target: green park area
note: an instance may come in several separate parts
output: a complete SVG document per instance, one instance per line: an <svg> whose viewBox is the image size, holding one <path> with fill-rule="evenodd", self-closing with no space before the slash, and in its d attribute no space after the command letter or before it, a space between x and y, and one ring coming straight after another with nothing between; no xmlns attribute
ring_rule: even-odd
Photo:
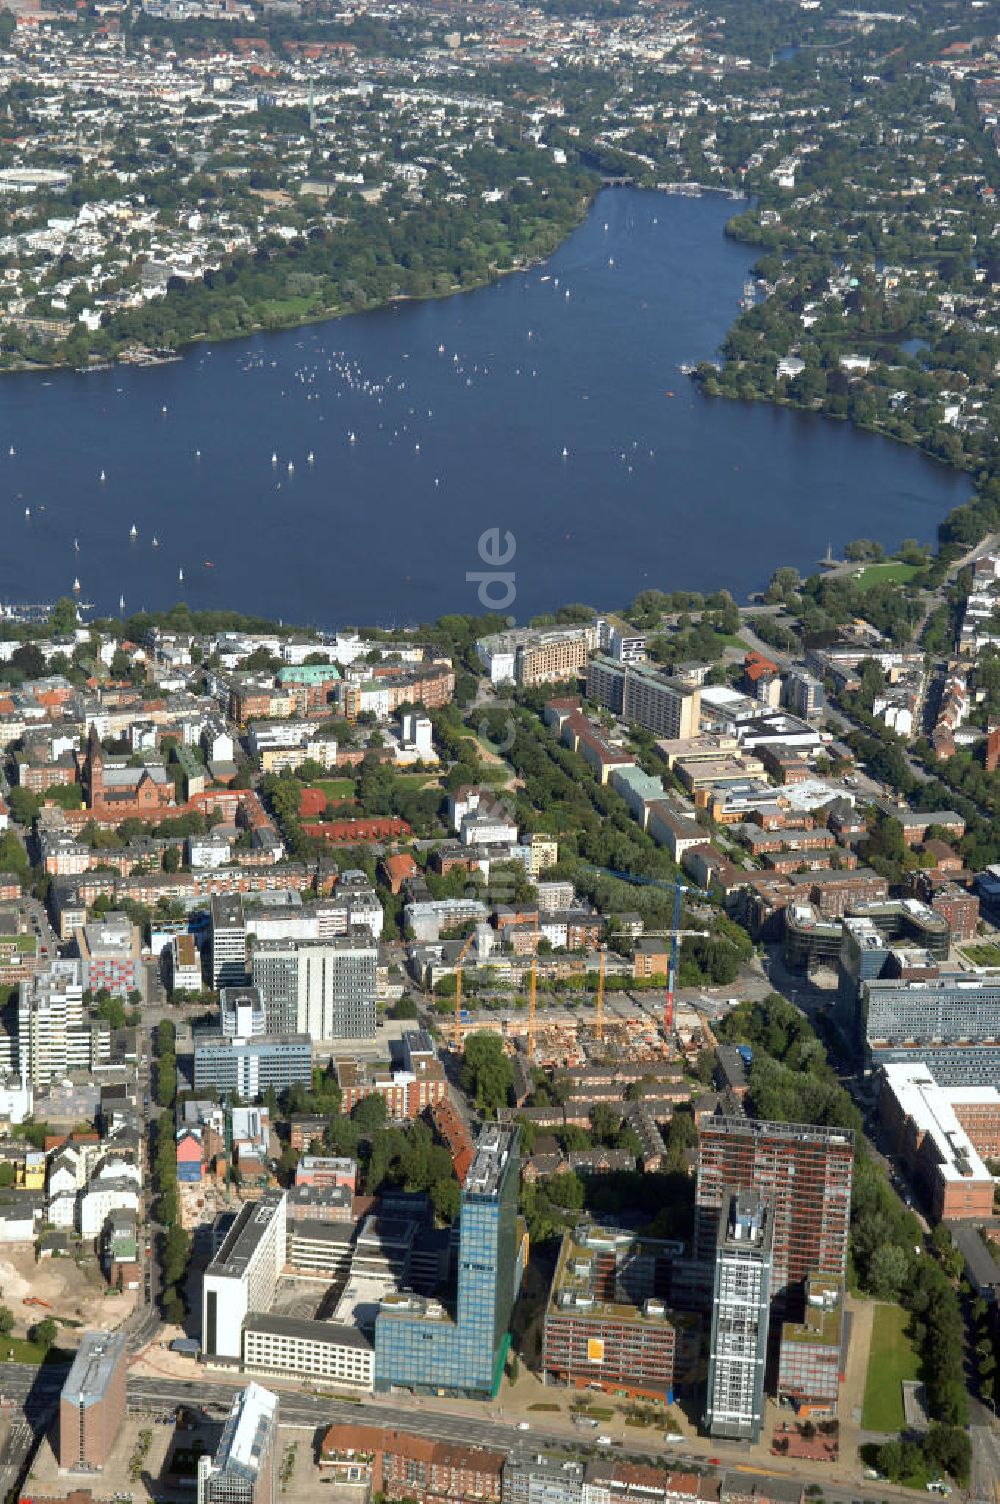
<svg viewBox="0 0 1000 1504"><path fill-rule="evenodd" d="M972 964L985 967L1000 966L1000 946L992 943L980 943L964 946L963 953Z"/></svg>
<svg viewBox="0 0 1000 1504"><path fill-rule="evenodd" d="M355 781L350 778L337 778L333 779L317 780L312 786L322 790L328 800L333 801L353 798L355 790Z"/></svg>
<svg viewBox="0 0 1000 1504"><path fill-rule="evenodd" d="M311 780L310 786L321 790L329 801L346 800L354 799L356 792L356 782L352 777ZM435 774L424 771L409 773L402 773L392 770L392 783L396 788L418 790L435 781Z"/></svg>
<svg viewBox="0 0 1000 1504"><path fill-rule="evenodd" d="M869 565L856 576L854 582L859 590L868 591L879 585L908 583L920 570L918 566L898 561L888 561Z"/></svg>
<svg viewBox="0 0 1000 1504"><path fill-rule="evenodd" d="M919 1359L906 1330L910 1315L900 1307L881 1303L875 1310L864 1397L862 1425L865 1430L886 1433L899 1432L905 1425L901 1383L918 1378Z"/></svg>

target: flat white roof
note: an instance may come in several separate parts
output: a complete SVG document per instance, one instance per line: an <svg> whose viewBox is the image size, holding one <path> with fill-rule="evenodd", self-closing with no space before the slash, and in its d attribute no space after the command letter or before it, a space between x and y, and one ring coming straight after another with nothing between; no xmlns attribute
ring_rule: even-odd
<svg viewBox="0 0 1000 1504"><path fill-rule="evenodd" d="M954 1103L997 1101L1000 1096L994 1088L973 1087L946 1089L936 1083L928 1067L922 1063L902 1063L883 1066L886 1080L901 1109L923 1133L930 1135L938 1152L942 1177L950 1181L992 1180L990 1173L955 1114Z"/></svg>
<svg viewBox="0 0 1000 1504"><path fill-rule="evenodd" d="M339 1299L332 1318L333 1322L362 1330L372 1330L382 1301L388 1295L396 1293L397 1285L392 1276L383 1277L352 1273Z"/></svg>
<svg viewBox="0 0 1000 1504"><path fill-rule="evenodd" d="M254 1477L258 1474L270 1442L270 1432L276 1422L278 1406L278 1396L255 1383L250 1383L235 1401L215 1459L216 1468L234 1468L239 1473Z"/></svg>

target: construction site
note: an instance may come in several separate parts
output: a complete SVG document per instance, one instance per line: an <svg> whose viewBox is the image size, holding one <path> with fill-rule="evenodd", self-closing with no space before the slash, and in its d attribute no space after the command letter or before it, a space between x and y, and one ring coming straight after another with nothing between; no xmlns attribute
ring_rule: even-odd
<svg viewBox="0 0 1000 1504"><path fill-rule="evenodd" d="M671 977L663 989L605 992L604 951L600 951L596 981L592 993L556 998L538 989L534 964L529 972L527 997L508 1004L464 1005L461 963L457 964L453 1016L447 1031L452 1049L460 1053L469 1034L484 1032L499 1034L510 1054L541 1070L569 1068L604 1059L652 1063L695 1056L703 1048L716 1044L708 1018L690 1003L677 1000Z"/></svg>
<svg viewBox="0 0 1000 1504"><path fill-rule="evenodd" d="M31 1327L57 1312L65 1329L116 1326L135 1305L136 1292L109 1290L94 1259L78 1259L70 1255L37 1259L30 1244L7 1245L0 1257L0 1300L12 1311L15 1321L12 1336L23 1337ZM9 1356L6 1346L0 1340L0 1357ZM67 1338L67 1345L75 1345L75 1339Z"/></svg>
<svg viewBox="0 0 1000 1504"><path fill-rule="evenodd" d="M467 1036L480 1031L500 1034L509 1055L522 1058L527 1067L548 1070L571 1069L604 1059L653 1065L683 1056L687 1058L716 1043L708 1020L688 1003L678 1010L677 985L681 942L686 938L706 936L709 931L681 928L683 894L695 890L678 880L673 885L673 921L670 929L645 932L637 939L635 960L629 961L602 944L572 961L587 989L556 996L537 985L540 968L548 973L552 957L539 957L538 911L534 910L521 925L515 912L513 926L499 925L500 931L524 930L521 979L526 979L527 998L469 1006L463 1001L465 968L478 967L494 943L490 927L478 925L467 935L452 964L455 986L449 1042L454 1052L461 1052ZM648 980L663 976L664 987L607 990L605 976L611 968L616 984L625 974Z"/></svg>

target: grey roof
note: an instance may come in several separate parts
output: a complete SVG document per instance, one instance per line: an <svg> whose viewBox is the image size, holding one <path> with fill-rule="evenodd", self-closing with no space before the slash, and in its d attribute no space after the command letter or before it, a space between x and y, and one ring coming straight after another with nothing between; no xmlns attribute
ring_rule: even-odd
<svg viewBox="0 0 1000 1504"><path fill-rule="evenodd" d="M259 1201L247 1203L242 1209L206 1273L231 1278L242 1279L259 1245L263 1230L272 1221L284 1199L285 1192L274 1190L264 1192Z"/></svg>
<svg viewBox="0 0 1000 1504"><path fill-rule="evenodd" d="M302 1217L290 1221L288 1230L290 1238L300 1238L312 1241L328 1243L338 1243L349 1247L353 1237L354 1224L330 1222Z"/></svg>
<svg viewBox="0 0 1000 1504"><path fill-rule="evenodd" d="M251 1314L245 1321L243 1330L315 1342L324 1342L366 1350L372 1349L372 1342L361 1330L355 1327L333 1322L303 1320L295 1318L264 1314Z"/></svg>
<svg viewBox="0 0 1000 1504"><path fill-rule="evenodd" d="M125 1334L109 1332L90 1332L85 1334L62 1390L62 1398L70 1403L82 1408L99 1402L104 1398L118 1363L124 1359L126 1348Z"/></svg>
<svg viewBox="0 0 1000 1504"><path fill-rule="evenodd" d="M241 932L245 927L243 904L240 894L221 894L212 896L210 908L212 929L226 928Z"/></svg>
<svg viewBox="0 0 1000 1504"><path fill-rule="evenodd" d="M981 1290L1000 1287L1000 1266L981 1236L978 1226L962 1222L948 1221L946 1225L953 1242L962 1256L975 1284Z"/></svg>
<svg viewBox="0 0 1000 1504"><path fill-rule="evenodd" d="M303 1184L291 1188L288 1193L289 1216L307 1217L310 1208L323 1206L336 1207L350 1206L353 1201L353 1194L349 1186L316 1186Z"/></svg>
<svg viewBox="0 0 1000 1504"><path fill-rule="evenodd" d="M128 766L122 767L106 766L104 770L104 783L107 788L117 787L126 788L136 786L147 773L154 783L164 786L169 782L164 768L154 764L150 766L132 767Z"/></svg>

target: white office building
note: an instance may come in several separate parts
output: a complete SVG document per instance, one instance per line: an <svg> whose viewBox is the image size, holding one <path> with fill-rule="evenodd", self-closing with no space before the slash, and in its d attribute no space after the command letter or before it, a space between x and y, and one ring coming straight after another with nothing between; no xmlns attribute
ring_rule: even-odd
<svg viewBox="0 0 1000 1504"><path fill-rule="evenodd" d="M286 1260L286 1193L274 1190L265 1192L260 1201L245 1204L218 1252L206 1270L203 1281L202 1316L202 1352L209 1360L216 1358L238 1363L242 1357L243 1325L248 1314L266 1312L270 1307L278 1280Z"/></svg>
<svg viewBox="0 0 1000 1504"><path fill-rule="evenodd" d="M218 895L211 898L212 965L212 985L215 990L227 986L239 986L246 981L246 954L247 932L242 901L239 895Z"/></svg>
<svg viewBox="0 0 1000 1504"><path fill-rule="evenodd" d="M376 992L377 946L368 931L355 930L347 936L321 941L263 941L254 947L252 959L253 982L263 999L269 1032L304 1034L316 1041L373 1038L376 1025Z"/></svg>
<svg viewBox="0 0 1000 1504"><path fill-rule="evenodd" d="M220 1033L227 1039L247 1039L267 1034L265 1009L258 990L252 986L223 988L220 993Z"/></svg>
<svg viewBox="0 0 1000 1504"><path fill-rule="evenodd" d="M327 1382L357 1392L372 1393L374 1381L374 1348L370 1337L358 1327L336 1322L304 1320L266 1314L251 1317L246 1321L244 1363L246 1370L286 1377L293 1374Z"/></svg>

